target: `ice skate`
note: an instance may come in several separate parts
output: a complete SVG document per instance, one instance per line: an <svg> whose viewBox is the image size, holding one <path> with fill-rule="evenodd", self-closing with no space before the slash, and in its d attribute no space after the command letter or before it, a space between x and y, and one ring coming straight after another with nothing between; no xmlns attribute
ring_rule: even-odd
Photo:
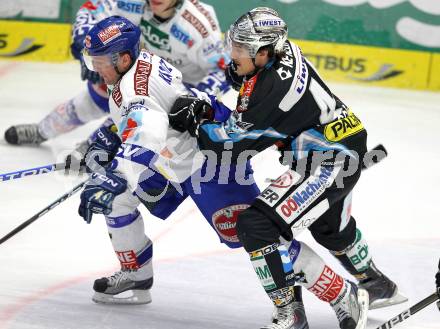
<svg viewBox="0 0 440 329"><path fill-rule="evenodd" d="M378 270L373 261L372 261L368 270L364 273L363 277L358 278L359 282L359 287L365 289L369 294L369 310L373 309L385 307L402 303L408 300L406 297L399 293L397 285L386 276L379 270Z"/></svg>
<svg viewBox="0 0 440 329"><path fill-rule="evenodd" d="M340 328L343 329L362 329L366 328L367 321L368 303L369 300L367 291L363 289L359 289L355 284L347 281L349 289L349 291L345 292L340 296L336 302L331 304L335 312L338 319Z"/></svg>
<svg viewBox="0 0 440 329"><path fill-rule="evenodd" d="M364 289L368 291L369 297L369 308L370 310L394 305L406 302L408 299L404 295L400 294L397 285L386 276L379 272L381 275L373 279L371 278L364 280L359 283L359 287Z"/></svg>
<svg viewBox="0 0 440 329"><path fill-rule="evenodd" d="M305 314L304 307L302 302L293 301L287 305L282 307L277 308L276 312L273 313L274 318L271 324L260 328L263 329L309 329Z"/></svg>
<svg viewBox="0 0 440 329"><path fill-rule="evenodd" d="M301 286L294 286L294 298L296 300L292 302L294 308L293 313L294 322L292 327L286 327L286 328L303 329L307 329L309 328L302 299ZM272 316L272 325L278 325L279 321L278 320L279 308L275 307ZM285 327L276 327L267 326L263 328L283 328Z"/></svg>
<svg viewBox="0 0 440 329"><path fill-rule="evenodd" d="M37 124L22 124L20 125L12 126L5 131L4 137L6 141L10 144L14 145L29 144L34 144L38 145L46 140L40 133Z"/></svg>
<svg viewBox="0 0 440 329"><path fill-rule="evenodd" d="M132 271L119 271L109 277L106 277L95 280L93 288L95 293L92 299L95 302L109 304L146 304L151 302L151 295L149 290L151 289L153 282L153 277L145 280L135 280L134 275Z"/></svg>

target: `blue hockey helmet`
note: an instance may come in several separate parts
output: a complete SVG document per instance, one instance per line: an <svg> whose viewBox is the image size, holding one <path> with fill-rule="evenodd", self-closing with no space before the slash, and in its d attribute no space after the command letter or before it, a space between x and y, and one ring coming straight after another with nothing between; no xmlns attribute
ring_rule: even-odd
<svg viewBox="0 0 440 329"><path fill-rule="evenodd" d="M126 18L119 16L111 16L97 23L88 33L84 41L84 48L83 55L85 63L89 69L95 71L92 61L92 57L103 56L108 56L111 60L112 65L116 65L117 55L122 52L128 52L133 61L139 56L139 42L141 33L139 28Z"/></svg>

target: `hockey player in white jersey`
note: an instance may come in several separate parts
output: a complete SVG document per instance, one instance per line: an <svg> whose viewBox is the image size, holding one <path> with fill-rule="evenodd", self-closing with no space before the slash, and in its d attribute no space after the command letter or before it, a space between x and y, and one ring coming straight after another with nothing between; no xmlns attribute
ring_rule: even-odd
<svg viewBox="0 0 440 329"><path fill-rule="evenodd" d="M85 40L85 62L90 70L97 71L111 88L110 104L110 115L117 127L117 135L104 127L98 131L97 138L87 153L88 166L93 172L81 195L80 215L89 223L94 212L104 214L113 246L121 264L121 270L109 277L96 280L94 286L94 301L106 303L149 303L151 299L149 291L153 283L152 258L153 252L151 240L145 235L142 216L137 208L142 202L154 216L166 219L189 195L222 241L231 248L241 247L235 232L235 219L240 211L246 208L259 192L252 176L252 171L249 165L238 167L227 166L226 171L215 162L205 163L205 158L198 150L197 141L188 134L172 130L168 125L168 112L175 100L188 91L182 82L181 73L163 59L145 50L139 51L140 29L124 18L116 16L102 20L92 28ZM103 156L115 156L109 167L100 167ZM129 297L119 295L128 290L134 293ZM120 146L116 153L115 146ZM243 180L239 183L240 176Z"/></svg>
<svg viewBox="0 0 440 329"><path fill-rule="evenodd" d="M183 73L183 81L188 84L211 93L217 90L226 91L228 87L222 69L225 63L224 52L220 30L214 10L211 6L201 3L196 0L157 0L153 1L137 0L109 0L103 1L91 0L85 2L78 12L73 26L71 51L74 57L81 62L81 78L87 81L87 89L65 102L59 105L37 124L21 124L10 127L5 133L5 140L12 145L29 144L38 144L74 129L92 120L106 116L109 112L107 90L98 73L88 70L83 61L81 53L85 36L92 26L104 18L114 15L118 15L127 18L135 24L140 24L142 35L141 39L147 49L161 56L171 63ZM88 143L81 143L78 150L82 154L87 147Z"/></svg>

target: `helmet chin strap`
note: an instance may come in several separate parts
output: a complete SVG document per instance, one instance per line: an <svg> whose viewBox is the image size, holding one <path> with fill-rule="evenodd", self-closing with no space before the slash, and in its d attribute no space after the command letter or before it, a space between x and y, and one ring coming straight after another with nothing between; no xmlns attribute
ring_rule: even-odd
<svg viewBox="0 0 440 329"><path fill-rule="evenodd" d="M253 64L255 69L254 70L251 74L247 75L249 76L253 76L259 72L261 70L265 68L265 66L260 66L256 64L255 57L253 58L251 58Z"/></svg>
<svg viewBox="0 0 440 329"><path fill-rule="evenodd" d="M114 69L119 76L122 77L122 75L126 73L128 71L123 72L119 71L118 67L116 65L112 66L114 67Z"/></svg>

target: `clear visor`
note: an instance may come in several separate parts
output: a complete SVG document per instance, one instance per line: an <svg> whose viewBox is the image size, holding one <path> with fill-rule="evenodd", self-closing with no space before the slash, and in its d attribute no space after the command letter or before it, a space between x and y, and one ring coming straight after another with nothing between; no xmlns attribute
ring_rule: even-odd
<svg viewBox="0 0 440 329"><path fill-rule="evenodd" d="M247 58L251 58L255 57L253 46L252 48L249 44L237 42L232 40L230 31L228 31L225 36L225 49L228 54L232 59Z"/></svg>
<svg viewBox="0 0 440 329"><path fill-rule="evenodd" d="M98 71L98 70L107 68L112 67L116 64L117 60L118 54L109 54L103 55L93 56L88 53L87 49L84 49L82 53L85 65L91 71L99 72Z"/></svg>

